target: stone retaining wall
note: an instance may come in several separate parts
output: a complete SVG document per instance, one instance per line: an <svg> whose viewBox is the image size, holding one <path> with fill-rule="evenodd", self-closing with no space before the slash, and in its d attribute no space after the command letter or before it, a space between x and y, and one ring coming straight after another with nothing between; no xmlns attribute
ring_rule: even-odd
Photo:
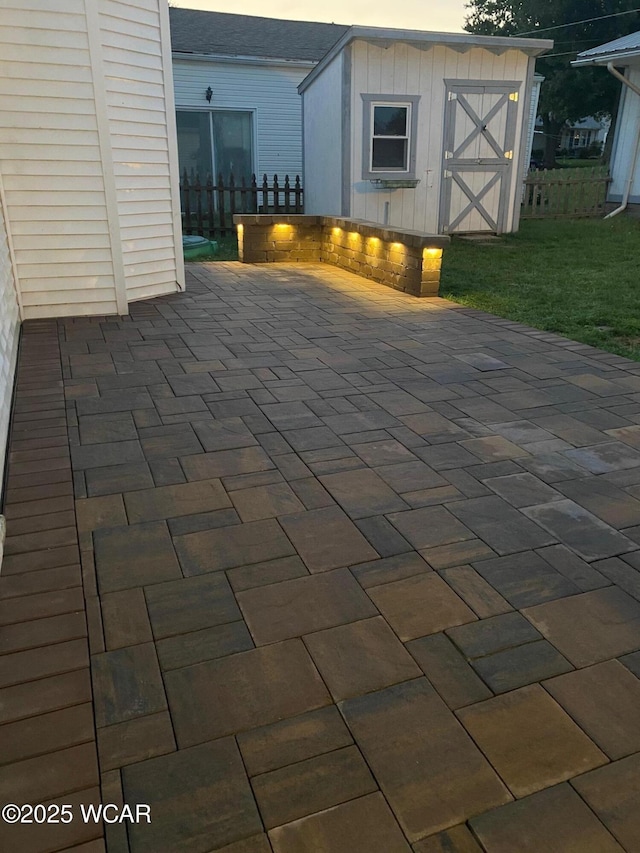
<svg viewBox="0 0 640 853"><path fill-rule="evenodd" d="M366 278L416 296L434 296L438 295L443 248L451 242L448 236L423 234L418 232L391 230L375 223L337 217L297 215L235 215L234 222L238 227L239 258L244 263L259 263L285 261L314 262L325 262L353 272Z"/></svg>

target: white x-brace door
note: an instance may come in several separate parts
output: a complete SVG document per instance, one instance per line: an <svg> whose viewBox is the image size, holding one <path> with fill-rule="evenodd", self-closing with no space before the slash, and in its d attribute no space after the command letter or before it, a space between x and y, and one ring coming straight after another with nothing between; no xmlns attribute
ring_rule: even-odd
<svg viewBox="0 0 640 853"><path fill-rule="evenodd" d="M461 81L445 80L447 91L445 105L443 173L439 223L440 233L488 231L498 233L504 231L514 163L514 150L520 83L511 81Z"/></svg>

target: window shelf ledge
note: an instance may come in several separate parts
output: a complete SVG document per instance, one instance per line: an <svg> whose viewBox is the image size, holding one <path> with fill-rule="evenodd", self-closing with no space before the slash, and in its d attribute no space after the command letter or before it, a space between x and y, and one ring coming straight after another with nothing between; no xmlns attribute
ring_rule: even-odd
<svg viewBox="0 0 640 853"><path fill-rule="evenodd" d="M378 178L369 180L375 186L386 189L409 188L415 188L419 183L421 179L396 179Z"/></svg>

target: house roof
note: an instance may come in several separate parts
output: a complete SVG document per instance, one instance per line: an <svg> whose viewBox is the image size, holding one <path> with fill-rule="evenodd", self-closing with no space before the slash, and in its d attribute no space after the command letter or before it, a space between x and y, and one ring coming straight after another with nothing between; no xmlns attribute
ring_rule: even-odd
<svg viewBox="0 0 640 853"><path fill-rule="evenodd" d="M640 56L640 30L578 54L577 58L570 64L577 66L596 64L606 64L611 61L619 61Z"/></svg>
<svg viewBox="0 0 640 853"><path fill-rule="evenodd" d="M581 119L566 123L563 129L568 131L576 129L595 130L603 130L608 128L610 123L609 119L598 119L593 116L589 116ZM535 127L543 127L543 122L542 117L538 116L535 123Z"/></svg>
<svg viewBox="0 0 640 853"><path fill-rule="evenodd" d="M205 11L185 8L170 7L170 17L172 50L177 53L188 54L274 58L288 60L319 61L347 30L348 26L326 23L286 20L237 14Z"/></svg>
<svg viewBox="0 0 640 853"><path fill-rule="evenodd" d="M456 50L463 52L473 47L483 47L496 53L503 53L510 49L520 50L532 56L538 55L553 47L553 40L474 35L469 33L448 33L387 28L352 26L337 41L299 85L298 90L301 94L321 73L323 69L353 40L364 40L371 43L388 44L395 41L418 45L424 47L436 44L448 46Z"/></svg>

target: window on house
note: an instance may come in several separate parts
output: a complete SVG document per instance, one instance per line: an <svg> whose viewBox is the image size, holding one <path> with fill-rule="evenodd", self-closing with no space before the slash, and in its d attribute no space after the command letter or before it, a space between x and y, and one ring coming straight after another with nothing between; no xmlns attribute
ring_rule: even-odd
<svg viewBox="0 0 640 853"><path fill-rule="evenodd" d="M412 95L378 94L363 94L361 96L363 103L363 126L362 177L369 180L392 179L415 179L417 140L417 113L420 96Z"/></svg>
<svg viewBox="0 0 640 853"><path fill-rule="evenodd" d="M411 104L378 104L372 103L372 121L373 131L371 139L370 167L371 171L389 171L408 172L409 168L411 113Z"/></svg>

